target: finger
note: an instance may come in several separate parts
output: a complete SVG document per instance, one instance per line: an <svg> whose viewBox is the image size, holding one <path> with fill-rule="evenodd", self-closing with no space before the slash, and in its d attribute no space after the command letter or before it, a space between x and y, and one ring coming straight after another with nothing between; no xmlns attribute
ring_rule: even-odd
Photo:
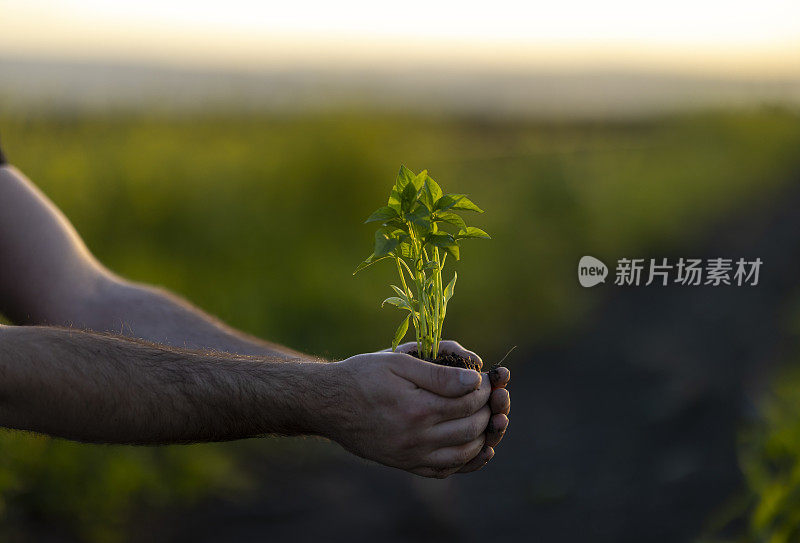
<svg viewBox="0 0 800 543"><path fill-rule="evenodd" d="M442 340L440 343L440 351L449 352L463 356L477 362L481 368L483 364L481 357L474 352L466 349L458 342L451 340Z"/></svg>
<svg viewBox="0 0 800 543"><path fill-rule="evenodd" d="M397 354L394 358L394 362L392 368L395 373L413 383L419 387L439 395L452 398L463 396L479 388L483 378L477 371L459 368L443 366L420 360L409 355Z"/></svg>
<svg viewBox="0 0 800 543"><path fill-rule="evenodd" d="M486 429L486 444L491 447L495 447L502 439L508 427L509 419L503 414L496 414L491 416Z"/></svg>
<svg viewBox="0 0 800 543"><path fill-rule="evenodd" d="M501 413L507 416L510 412L510 394L506 389L500 388L501 389L496 389L491 392L489 403L492 413Z"/></svg>
<svg viewBox="0 0 800 543"><path fill-rule="evenodd" d="M493 457L495 453L493 448L490 446L485 446L476 457L456 472L457 473L468 473L476 471L480 469L488 463Z"/></svg>
<svg viewBox="0 0 800 543"><path fill-rule="evenodd" d="M460 469L479 454L485 443L485 435L481 434L479 437L465 444L437 449L429 454L424 463L426 467L442 469L449 469L456 470Z"/></svg>
<svg viewBox="0 0 800 543"><path fill-rule="evenodd" d="M396 350L395 348L395 352L399 352L408 354L412 351L417 350L417 342L407 342L397 346ZM390 352L391 348L383 350Z"/></svg>
<svg viewBox="0 0 800 543"><path fill-rule="evenodd" d="M427 441L432 444L434 448L458 445L471 442L483 434L486 430L492 416L491 412L488 406L484 406L471 416L463 418L447 421L434 425L427 433Z"/></svg>
<svg viewBox="0 0 800 543"><path fill-rule="evenodd" d="M435 422L439 423L446 421L468 417L476 413L488 403L491 393L491 388L487 378L485 378L478 389L458 398L440 398L434 403L436 413Z"/></svg>
<svg viewBox="0 0 800 543"><path fill-rule="evenodd" d="M490 380L492 384L492 388L500 388L506 386L510 380L510 372L507 368L500 366L494 368L488 372Z"/></svg>

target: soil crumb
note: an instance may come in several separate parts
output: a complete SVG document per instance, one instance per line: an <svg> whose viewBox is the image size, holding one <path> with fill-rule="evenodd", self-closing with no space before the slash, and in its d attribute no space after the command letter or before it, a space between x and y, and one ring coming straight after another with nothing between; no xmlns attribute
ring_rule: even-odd
<svg viewBox="0 0 800 543"><path fill-rule="evenodd" d="M480 372L481 370L481 362L455 354L451 353L440 353L436 360L432 362L444 366L464 368L474 370ZM408 353L412 356L419 358L417 349Z"/></svg>

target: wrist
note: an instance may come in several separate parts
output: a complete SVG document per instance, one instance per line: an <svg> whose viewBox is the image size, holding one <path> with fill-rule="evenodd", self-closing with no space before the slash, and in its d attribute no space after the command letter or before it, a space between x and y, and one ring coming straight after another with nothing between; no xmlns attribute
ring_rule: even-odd
<svg viewBox="0 0 800 543"><path fill-rule="evenodd" d="M347 390L350 380L347 369L344 365L336 363L305 362L303 370L306 376L303 395L299 403L302 404L301 413L305 428L304 433L315 435L329 439L336 440L346 419L348 394Z"/></svg>
<svg viewBox="0 0 800 543"><path fill-rule="evenodd" d="M199 387L188 394L199 404L198 415L209 433L228 439L263 436L268 434L287 435L320 434L325 425L319 416L324 410L326 394L329 389L327 374L324 370L326 365L309 358L299 358L287 361L271 357L251 357L227 355L223 353L198 353L198 363L192 365L195 376L194 383Z"/></svg>
<svg viewBox="0 0 800 543"><path fill-rule="evenodd" d="M306 358L268 363L269 368L263 380L265 389L261 398L266 399L276 396L282 399L278 405L262 405L257 409L269 419L279 413L283 415L277 433L292 435L315 435L332 439L333 429L337 424L337 413L342 403L341 371L332 363L322 363L318 360ZM273 429L264 433L271 433L277 430Z"/></svg>

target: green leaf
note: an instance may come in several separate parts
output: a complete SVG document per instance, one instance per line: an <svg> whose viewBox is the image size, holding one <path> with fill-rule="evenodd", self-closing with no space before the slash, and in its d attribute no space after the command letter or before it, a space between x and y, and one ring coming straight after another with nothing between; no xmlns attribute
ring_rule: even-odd
<svg viewBox="0 0 800 543"><path fill-rule="evenodd" d="M388 255L397 248L401 241L396 237L385 231L385 229L378 229L375 234L375 242L373 254L374 254L375 258L380 258Z"/></svg>
<svg viewBox="0 0 800 543"><path fill-rule="evenodd" d="M445 305L454 294L454 288L456 283L457 277L457 272L454 272L454 275L451 281L447 285L445 289L444 293Z"/></svg>
<svg viewBox="0 0 800 543"><path fill-rule="evenodd" d="M399 217L398 212L394 209L388 206L384 206L375 211L366 219L365 223L376 222L383 222L391 220Z"/></svg>
<svg viewBox="0 0 800 543"><path fill-rule="evenodd" d="M423 205L416 205L411 212L407 214L406 219L409 221L422 225L426 223L429 224L431 219L431 212Z"/></svg>
<svg viewBox="0 0 800 543"><path fill-rule="evenodd" d="M474 211L479 213L483 213L483 210L481 209L463 194L449 194L442 196L436 205L436 210L444 211L449 209L458 210L465 210Z"/></svg>
<svg viewBox="0 0 800 543"><path fill-rule="evenodd" d="M402 298L407 301L408 301L408 299L405 292L397 286L395 285L390 285L391 288Z"/></svg>
<svg viewBox="0 0 800 543"><path fill-rule="evenodd" d="M377 231L385 234L389 237L399 239L401 242L410 236L403 230L387 224L388 225L381 226Z"/></svg>
<svg viewBox="0 0 800 543"><path fill-rule="evenodd" d="M398 188L393 187L388 200L387 206L395 210L399 214L401 211L401 192L396 189Z"/></svg>
<svg viewBox="0 0 800 543"><path fill-rule="evenodd" d="M400 197L400 205L403 212L407 213L411 211L415 202L416 202L418 190L413 183L409 183L404 188Z"/></svg>
<svg viewBox="0 0 800 543"><path fill-rule="evenodd" d="M463 210L474 211L479 213L483 213L483 210L481 209L468 198L464 195L453 195L456 196L463 196L457 200L452 207L452 209L459 210Z"/></svg>
<svg viewBox="0 0 800 543"><path fill-rule="evenodd" d="M386 222L385 225L390 227L404 231L406 233L408 233L409 229L408 225L402 220L398 218L392 219Z"/></svg>
<svg viewBox="0 0 800 543"><path fill-rule="evenodd" d="M461 259L460 258L460 249L458 244L457 243L454 245L443 248L457 260Z"/></svg>
<svg viewBox="0 0 800 543"><path fill-rule="evenodd" d="M425 183L427 176L427 170L422 170L419 174L414 177L411 181L417 191L420 191L423 187Z"/></svg>
<svg viewBox="0 0 800 543"><path fill-rule="evenodd" d="M432 245L444 249L458 260L459 258L459 247L456 241L451 234L443 232L429 233L425 239L425 245Z"/></svg>
<svg viewBox="0 0 800 543"><path fill-rule="evenodd" d="M423 188L420 193L420 199L425 206L431 211L433 211L437 202L442 195L441 187L429 176L426 175Z"/></svg>
<svg viewBox="0 0 800 543"><path fill-rule="evenodd" d="M447 210L451 208L461 199L466 196L462 194L446 194L441 197L436 203L434 211L443 211Z"/></svg>
<svg viewBox="0 0 800 543"><path fill-rule="evenodd" d="M477 238L488 239L492 238L483 230L479 228L470 226L459 231L454 237L456 240L461 239Z"/></svg>
<svg viewBox="0 0 800 543"><path fill-rule="evenodd" d="M389 258L389 255L377 258L375 257L374 253L373 253L359 265L353 273L353 275L357 274L361 270L377 262L384 259Z"/></svg>
<svg viewBox="0 0 800 543"><path fill-rule="evenodd" d="M444 247L451 244L456 243L452 235L448 233L444 232L429 233L424 239L426 245L428 244L440 247Z"/></svg>
<svg viewBox="0 0 800 543"><path fill-rule="evenodd" d="M430 194L434 204L442 197L443 193L440 187L436 181L435 181L428 175L425 182L426 184L426 191Z"/></svg>
<svg viewBox="0 0 800 543"><path fill-rule="evenodd" d="M423 236L433 229L430 212L424 205L417 205L411 212L406 215L407 220L415 224L420 229Z"/></svg>
<svg viewBox="0 0 800 543"><path fill-rule="evenodd" d="M384 307L386 303L396 306L396 307L410 311L413 311L410 305L404 298L396 297L389 297L382 302L381 307Z"/></svg>
<svg viewBox="0 0 800 543"><path fill-rule="evenodd" d="M415 176L414 172L405 166L401 165L397 175L395 184L399 192L402 192L406 185L413 180Z"/></svg>
<svg viewBox="0 0 800 543"><path fill-rule="evenodd" d="M392 342L392 351L394 352L399 344L401 342L407 331L409 326L409 319L411 315L410 312L401 322L395 332Z"/></svg>
<svg viewBox="0 0 800 543"><path fill-rule="evenodd" d="M406 242L401 242L397 248L394 252L396 256L405 258L409 258L409 259L413 257L412 248L410 244Z"/></svg>
<svg viewBox="0 0 800 543"><path fill-rule="evenodd" d="M437 211L433 217L434 221L439 222L445 222L454 226L455 226L461 230L463 230L467 227L464 221L457 213L450 211Z"/></svg>
<svg viewBox="0 0 800 543"><path fill-rule="evenodd" d="M409 185L415 177L415 174L409 169L402 165L398 173L395 184L392 189L388 201L387 206L393 209L399 213L401 212L401 208L402 194L407 185Z"/></svg>
<svg viewBox="0 0 800 543"><path fill-rule="evenodd" d="M424 266L423 270L428 270L439 269L439 266L436 261L430 261Z"/></svg>

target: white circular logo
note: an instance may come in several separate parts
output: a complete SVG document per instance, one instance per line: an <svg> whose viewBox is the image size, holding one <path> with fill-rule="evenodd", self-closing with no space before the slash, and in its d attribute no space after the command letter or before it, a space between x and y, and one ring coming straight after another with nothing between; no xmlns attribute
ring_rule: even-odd
<svg viewBox="0 0 800 543"><path fill-rule="evenodd" d="M608 274L608 268L603 262L596 258L591 256L583 256L578 263L578 279L581 286L588 288L604 282Z"/></svg>

